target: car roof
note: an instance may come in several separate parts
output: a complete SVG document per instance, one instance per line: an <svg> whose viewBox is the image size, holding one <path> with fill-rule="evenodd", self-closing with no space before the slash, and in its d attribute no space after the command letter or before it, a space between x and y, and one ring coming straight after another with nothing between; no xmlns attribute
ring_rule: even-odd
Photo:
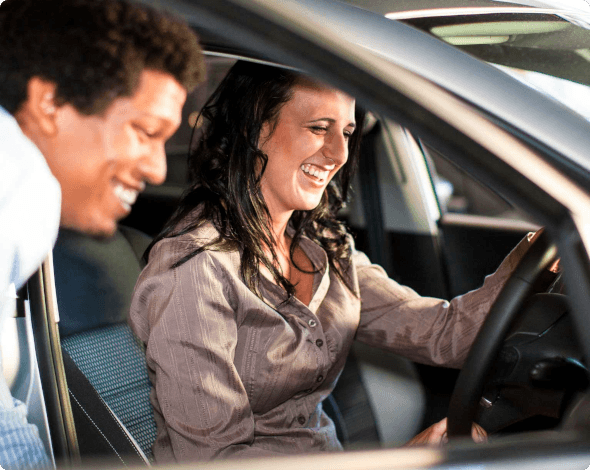
<svg viewBox="0 0 590 470"><path fill-rule="evenodd" d="M551 149L550 154L568 170L574 168L583 172L586 179L590 170L590 158L586 150L590 147L590 124L574 112L516 80L492 66L485 64L464 52L401 22L391 21L380 15L339 2L324 0L290 0L279 2L268 0L234 0L228 4L241 7L244 11L264 11L264 15L282 19L285 27L312 41L322 41L325 47L335 47L338 53L376 77L384 68L383 59L419 75L453 93L528 137L530 141ZM220 43L213 34L204 38L204 44L207 49L264 59L306 69L354 94L349 78L335 75L320 63L311 64L300 51L296 58L280 42L286 39L277 35L273 45L266 44L252 52L243 47L250 42L242 40L244 32L234 28L226 31ZM201 34L222 30L220 25L198 20ZM392 76L387 77L382 72L378 79L391 82ZM545 115L541 120L536 109L544 109ZM269 30L260 33L271 37L276 32ZM587 29L579 28L586 35Z"/></svg>
<svg viewBox="0 0 590 470"><path fill-rule="evenodd" d="M437 0L338 0L344 3L383 15L390 13L402 15L406 17L410 16L415 12L421 12L425 14L436 11L440 12L456 10L502 10L507 11L524 10L528 8L541 9L551 9L565 11L577 10L590 12L590 5L584 0L515 0L511 1L497 0L447 0L443 1Z"/></svg>

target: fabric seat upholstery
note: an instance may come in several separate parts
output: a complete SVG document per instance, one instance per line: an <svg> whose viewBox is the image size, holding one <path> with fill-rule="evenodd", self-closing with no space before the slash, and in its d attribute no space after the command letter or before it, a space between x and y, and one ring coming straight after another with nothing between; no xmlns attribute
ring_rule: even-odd
<svg viewBox="0 0 590 470"><path fill-rule="evenodd" d="M93 328L126 322L131 302L131 297L137 278L143 267L141 257L151 240L148 236L128 227L119 227L112 238L104 239L97 239L66 229L61 229L53 252L56 287L60 317L59 329L62 337L78 332L87 331Z"/></svg>
<svg viewBox="0 0 590 470"><path fill-rule="evenodd" d="M127 323L127 317L134 285L143 266L141 256L151 239L137 230L121 227L110 239L96 239L68 230L61 230L54 251L54 264L57 296L60 318L59 324L62 346L102 399L129 432L148 459L152 458L151 448L156 435L156 426L149 398L151 386L147 373L143 345L136 339ZM69 383L70 394L76 394L76 383ZM86 431L76 423L78 434ZM87 397L79 397L81 402Z"/></svg>

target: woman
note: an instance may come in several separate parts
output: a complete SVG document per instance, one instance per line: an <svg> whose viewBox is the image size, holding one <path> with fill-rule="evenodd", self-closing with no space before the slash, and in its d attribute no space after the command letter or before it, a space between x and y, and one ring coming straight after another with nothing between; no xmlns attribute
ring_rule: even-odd
<svg viewBox="0 0 590 470"><path fill-rule="evenodd" d="M335 215L346 199L349 182L356 164L362 119L355 117L355 103L352 97L293 72L255 64L237 63L204 107L203 116L209 122L189 162L194 183L167 227L150 248L149 262L137 283L130 315L131 326L146 346L147 361L154 387L152 397L158 429L154 455L157 461L196 460L233 456L259 456L341 449L333 423L322 410L321 402L332 392L354 339L396 352L421 363L460 367L476 333L501 286L527 248L527 241L520 244L480 289L448 302L422 296L388 278L383 269L370 263L365 255L355 250L353 239ZM447 428L444 420L420 434L412 443L441 441ZM479 427L473 435L484 434Z"/></svg>

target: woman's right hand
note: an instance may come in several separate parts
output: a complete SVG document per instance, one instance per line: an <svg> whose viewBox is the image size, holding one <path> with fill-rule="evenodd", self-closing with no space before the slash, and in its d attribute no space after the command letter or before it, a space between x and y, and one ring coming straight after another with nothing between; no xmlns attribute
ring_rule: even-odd
<svg viewBox="0 0 590 470"><path fill-rule="evenodd" d="M432 425L414 437L403 446L407 447L425 445L430 445L439 446L448 442L447 433L447 418L444 419ZM481 426L476 423L473 423L472 428L472 439L477 443L487 442L487 433Z"/></svg>

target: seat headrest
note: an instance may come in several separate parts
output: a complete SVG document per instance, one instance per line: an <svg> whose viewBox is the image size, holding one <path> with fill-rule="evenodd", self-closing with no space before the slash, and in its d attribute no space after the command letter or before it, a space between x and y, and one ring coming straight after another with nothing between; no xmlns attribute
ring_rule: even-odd
<svg viewBox="0 0 590 470"><path fill-rule="evenodd" d="M148 236L136 230L120 227L113 236L107 239L98 239L67 229L61 229L53 252L57 297L60 319L59 328L62 337L101 326L119 323L127 319L133 290L138 276L143 266L140 256L151 240Z"/></svg>

